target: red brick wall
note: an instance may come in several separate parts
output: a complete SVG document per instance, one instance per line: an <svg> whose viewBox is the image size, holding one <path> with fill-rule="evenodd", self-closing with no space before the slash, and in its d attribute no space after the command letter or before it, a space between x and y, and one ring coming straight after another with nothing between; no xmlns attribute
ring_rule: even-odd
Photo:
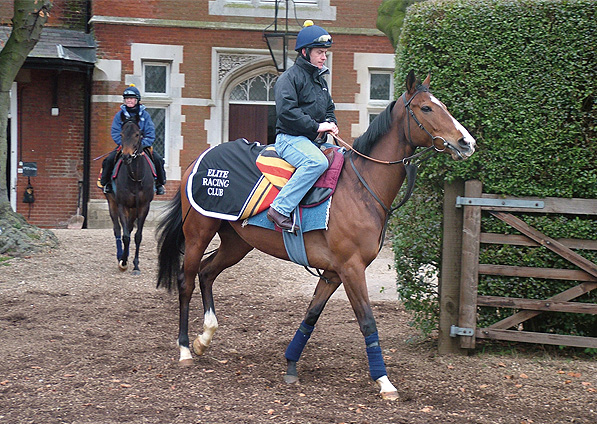
<svg viewBox="0 0 597 424"><path fill-rule="evenodd" d="M74 86L60 90L60 117L51 117L49 111L51 100L51 72L34 71L31 84L19 86L25 88L24 103L20 97L18 103L40 108L36 121L26 114L23 120L23 160L38 162L38 177L32 178L36 199L31 212L31 221L41 226L60 227L76 212L77 196L77 181L82 179L83 117L83 74L63 73L60 77L61 87L67 87L64 79L68 75ZM183 98L211 99L211 58L213 46L265 49L261 31L215 30L114 25L95 23L93 29L98 46L97 58L119 60L122 64L120 81L94 81L92 95L120 95L125 87L124 76L133 73L133 64L130 59L130 47L132 43L147 43L184 45L184 55L180 71L185 77L185 85L182 91ZM354 52L381 53L394 53L388 38L380 36L358 36L335 33L332 28L375 28L376 10L383 0L332 0L331 5L337 7L337 21L318 21L315 17L316 24L329 28L334 38L332 86L334 100L338 103L353 103L360 88L357 83L353 56ZM157 0L118 2L110 0L93 0L93 15L256 24L265 28L274 18L261 18L214 16L208 14L209 0ZM103 195L95 184L101 165L101 160L92 160L115 148L109 133L112 119L119 106L119 101L114 103L92 102L91 116L90 175L90 199L103 199ZM205 122L210 116L210 107L182 106L182 114L186 116L181 128L185 148L180 154L179 162L183 170L208 146ZM84 0L55 0L48 25L83 29L86 12ZM351 124L358 121L358 113L353 111L337 111L342 138L350 142ZM0 22L7 23L12 15L12 1L0 0ZM19 177L18 190L18 211L28 216L28 206L21 202L27 178ZM167 186L167 195L159 200L165 200L174 194L178 182L170 181ZM34 85L39 88L31 98L28 93Z"/></svg>
<svg viewBox="0 0 597 424"><path fill-rule="evenodd" d="M50 26L63 27L71 29L85 30L85 23L87 19L86 0L52 0L52 7L50 10L50 15L46 25ZM14 5L13 0L0 0L0 24L4 24L9 25L13 15Z"/></svg>
<svg viewBox="0 0 597 424"><path fill-rule="evenodd" d="M35 202L31 205L22 202L28 179L19 173L17 184L17 211L27 217L29 221L41 227L60 228L66 227L68 219L76 213L78 190L78 181L83 179L83 141L84 79L83 74L65 71L58 74L53 71L30 70L30 82L18 84L18 115L20 131L18 157L20 161L37 162L37 177L31 177L31 184L34 188ZM51 116L54 78L58 79L58 98L59 116Z"/></svg>

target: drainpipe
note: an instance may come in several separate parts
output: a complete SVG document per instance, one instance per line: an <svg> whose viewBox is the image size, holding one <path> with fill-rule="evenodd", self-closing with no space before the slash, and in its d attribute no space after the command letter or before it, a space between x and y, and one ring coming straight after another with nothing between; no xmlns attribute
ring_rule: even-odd
<svg viewBox="0 0 597 424"><path fill-rule="evenodd" d="M87 228L88 220L88 205L90 190L90 146L91 142L90 137L91 109L91 97L92 77L93 67L87 67L86 69L84 95L84 139L83 162L83 173L82 214L85 218L83 224L83 228Z"/></svg>
<svg viewBox="0 0 597 424"><path fill-rule="evenodd" d="M94 65L86 67L84 91L84 135L83 166L83 175L82 198L81 212L84 217L83 229L88 227L88 205L90 194L90 169L91 163L90 159L91 143L90 137L91 115L91 102L92 80ZM90 20L92 15L92 0L87 0L85 7L85 33L88 34L91 32Z"/></svg>

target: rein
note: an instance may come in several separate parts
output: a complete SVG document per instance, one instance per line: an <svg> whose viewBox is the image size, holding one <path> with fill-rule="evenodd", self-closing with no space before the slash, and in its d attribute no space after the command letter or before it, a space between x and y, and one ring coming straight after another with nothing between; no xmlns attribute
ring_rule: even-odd
<svg viewBox="0 0 597 424"><path fill-rule="evenodd" d="M405 107L418 126L429 135L432 141L431 145L412 155L395 161L385 161L373 158L355 150L353 147L336 135L331 135L350 152L349 160L352 168L360 182L381 206L386 214L379 247L380 251L385 239L385 235L390 218L395 211L406 203L411 196L414 189L418 168L418 164L445 150L448 144L442 136L434 136L427 130L424 127L416 117L410 106L411 102L418 93L425 90L422 89L415 92L415 94L407 101L404 93L402 97ZM407 188L403 198L399 202L396 206L388 208L375 193L367 183L355 166L352 153L372 162L387 165L404 164L407 180ZM410 120L406 114L408 133L407 141L415 150L416 147L412 141L410 129ZM439 149L435 144L436 139L443 140L443 149ZM413 161L419 159L416 163Z"/></svg>
<svg viewBox="0 0 597 424"><path fill-rule="evenodd" d="M129 179L136 183L140 183L144 180L139 178L134 171L138 171L138 165L134 170L132 165L134 161L142 156L145 152L138 153L139 149L136 149L134 153L127 158L127 159L123 161L126 166L127 170L127 175Z"/></svg>

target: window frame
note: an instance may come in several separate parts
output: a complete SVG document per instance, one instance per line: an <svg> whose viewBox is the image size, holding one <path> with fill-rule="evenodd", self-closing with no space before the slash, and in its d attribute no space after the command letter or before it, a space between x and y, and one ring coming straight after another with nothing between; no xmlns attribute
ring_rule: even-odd
<svg viewBox="0 0 597 424"><path fill-rule="evenodd" d="M393 75L393 71L388 70L370 69L369 68L368 83L369 81L367 94L368 98L368 104L371 106L378 107L380 106L385 107L393 100L394 86ZM372 75L388 75L390 84L388 92L388 99L371 99L372 79Z"/></svg>
<svg viewBox="0 0 597 424"><path fill-rule="evenodd" d="M163 152L159 152L164 159L166 164L168 164L170 155L168 142L169 138L169 115L170 109L168 103L159 104L161 103L152 102L150 105L146 105L146 109L159 109L164 110L164 133L163 148ZM152 120L153 122L153 115ZM156 137L157 139L157 132ZM154 123L155 126L155 120Z"/></svg>
<svg viewBox="0 0 597 424"><path fill-rule="evenodd" d="M142 65L143 94L149 97L170 97L171 65L169 61L143 60ZM165 92L150 92L146 90L146 79L147 75L146 72L147 66L161 67L165 67L166 70L165 75Z"/></svg>
<svg viewBox="0 0 597 424"><path fill-rule="evenodd" d="M208 8L209 15L224 16L255 17L272 18L274 13L273 7L276 3L275 0L210 0ZM331 6L331 0L302 0L305 2L289 2L289 16L293 16L299 19L336 20L336 6ZM283 16L286 12L286 4L283 0L278 2L279 16Z"/></svg>

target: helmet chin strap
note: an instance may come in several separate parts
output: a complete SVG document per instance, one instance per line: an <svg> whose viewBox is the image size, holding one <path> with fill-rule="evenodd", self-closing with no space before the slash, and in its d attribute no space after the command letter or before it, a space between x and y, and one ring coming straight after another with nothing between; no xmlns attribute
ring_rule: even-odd
<svg viewBox="0 0 597 424"><path fill-rule="evenodd" d="M304 47L302 50L301 48L300 54L302 57L310 63L310 56L311 48L307 47ZM303 49L304 49L305 53L304 55L303 53Z"/></svg>

